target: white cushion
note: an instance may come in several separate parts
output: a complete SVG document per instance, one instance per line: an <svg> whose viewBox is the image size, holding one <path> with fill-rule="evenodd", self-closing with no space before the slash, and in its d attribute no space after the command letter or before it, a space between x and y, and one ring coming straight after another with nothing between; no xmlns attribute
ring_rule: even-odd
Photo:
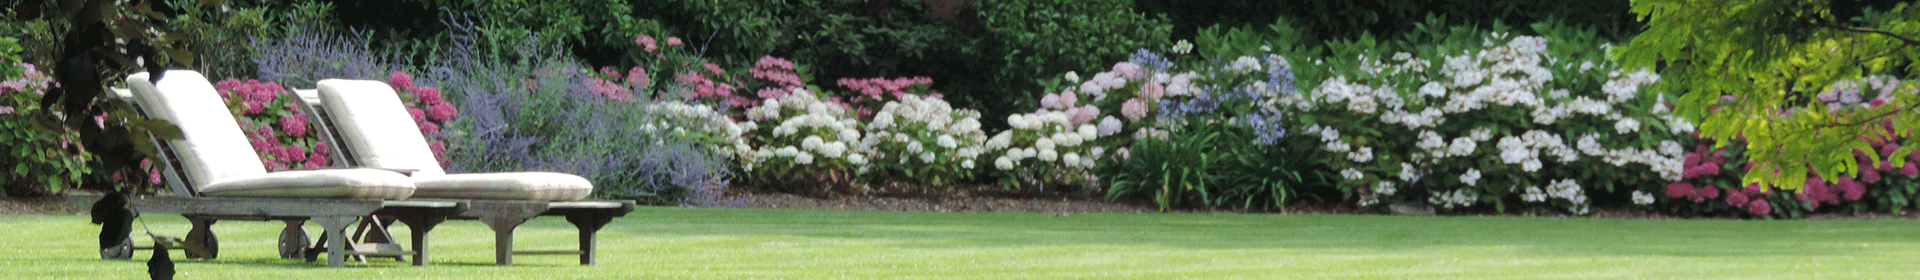
<svg viewBox="0 0 1920 280"><path fill-rule="evenodd" d="M181 129L183 138L170 141L175 150L191 184L199 185L232 177L265 174L266 169L239 126L235 117L231 115L211 83L197 72L185 70L173 70L167 72L158 85L151 82L147 72L137 73L128 77L127 83L136 95L135 100L151 118L166 119Z"/></svg>
<svg viewBox="0 0 1920 280"><path fill-rule="evenodd" d="M501 199L547 201L573 201L583 199L592 192L591 182L580 176L569 174L549 172L513 172L509 173L481 173L430 175L418 175L414 177L417 188L415 195L419 197L478 199Z"/></svg>
<svg viewBox="0 0 1920 280"><path fill-rule="evenodd" d="M417 189L414 197L431 198L501 199L550 201L570 201L583 199L592 192L592 183L583 177L570 174L547 172L533 172L446 174L431 153L424 137L392 87L380 81L328 79L317 82L321 99L333 122L334 128L358 163L365 167L420 170L413 175Z"/></svg>
<svg viewBox="0 0 1920 280"><path fill-rule="evenodd" d="M200 188L203 195L212 196L278 197L370 198L399 200L409 198L416 190L411 178L396 172L374 169L331 169L329 170L300 170L276 172L254 176L234 177L209 184Z"/></svg>
<svg viewBox="0 0 1920 280"><path fill-rule="evenodd" d="M188 70L171 70L156 84L152 83L147 72L129 75L127 82L133 93L133 101L145 111L149 118L167 120L180 128L183 138L169 141L189 180L188 184L206 196L251 196L335 198L343 197L364 198L404 199L412 194L413 184L405 175L389 171L369 169L267 172L259 157L211 84L199 73Z"/></svg>
<svg viewBox="0 0 1920 280"><path fill-rule="evenodd" d="M328 79L317 82L321 99L333 121L336 130L355 161L362 166L379 168L416 169L415 175L433 175L445 173L434 157L423 134L395 92L387 84L377 81Z"/></svg>

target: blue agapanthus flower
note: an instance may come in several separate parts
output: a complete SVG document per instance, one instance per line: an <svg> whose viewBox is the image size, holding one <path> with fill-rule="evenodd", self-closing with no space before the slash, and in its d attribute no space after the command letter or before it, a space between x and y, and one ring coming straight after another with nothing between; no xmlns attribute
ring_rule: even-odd
<svg viewBox="0 0 1920 280"><path fill-rule="evenodd" d="M1170 60L1156 53L1150 51L1144 48L1140 48L1130 57L1130 62L1149 70L1158 71L1166 71L1172 66Z"/></svg>

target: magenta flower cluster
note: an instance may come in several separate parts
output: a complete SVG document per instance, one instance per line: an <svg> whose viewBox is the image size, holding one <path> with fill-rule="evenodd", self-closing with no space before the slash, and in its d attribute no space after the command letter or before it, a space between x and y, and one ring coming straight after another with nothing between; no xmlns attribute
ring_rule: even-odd
<svg viewBox="0 0 1920 280"><path fill-rule="evenodd" d="M243 82L236 79L226 79L215 84L215 88L238 118L238 123L248 135L250 144L261 157L263 163L269 170L312 169L329 167L331 151L327 143L311 131L310 117L299 109L298 100L281 97L289 93L287 89L276 83L249 79Z"/></svg>
<svg viewBox="0 0 1920 280"><path fill-rule="evenodd" d="M438 162L444 166L450 162L446 156L448 148L441 129L450 124L458 116L458 109L447 100L438 89L433 87L416 85L412 76L402 71L395 71L388 76L388 84L392 86L396 92L401 94L403 102L407 102L408 112L420 129L421 133L429 140L429 146Z"/></svg>

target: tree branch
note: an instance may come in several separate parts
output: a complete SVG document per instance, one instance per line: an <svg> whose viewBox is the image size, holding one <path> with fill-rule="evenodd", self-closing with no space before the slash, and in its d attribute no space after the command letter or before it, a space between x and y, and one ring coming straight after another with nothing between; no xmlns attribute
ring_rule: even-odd
<svg viewBox="0 0 1920 280"><path fill-rule="evenodd" d="M1811 24L1832 29L1858 33L1863 33L1878 34L1891 37L1908 45L1920 45L1920 40L1904 36L1894 33L1876 29L1855 27L1839 25L1827 22L1815 21L1810 21Z"/></svg>

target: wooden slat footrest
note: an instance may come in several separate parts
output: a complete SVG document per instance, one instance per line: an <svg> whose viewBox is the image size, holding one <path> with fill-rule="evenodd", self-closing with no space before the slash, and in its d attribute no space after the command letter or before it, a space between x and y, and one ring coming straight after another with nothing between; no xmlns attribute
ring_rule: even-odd
<svg viewBox="0 0 1920 280"><path fill-rule="evenodd" d="M513 251L512 254L519 255L579 255L584 253L583 251L575 250L558 250L554 251Z"/></svg>

